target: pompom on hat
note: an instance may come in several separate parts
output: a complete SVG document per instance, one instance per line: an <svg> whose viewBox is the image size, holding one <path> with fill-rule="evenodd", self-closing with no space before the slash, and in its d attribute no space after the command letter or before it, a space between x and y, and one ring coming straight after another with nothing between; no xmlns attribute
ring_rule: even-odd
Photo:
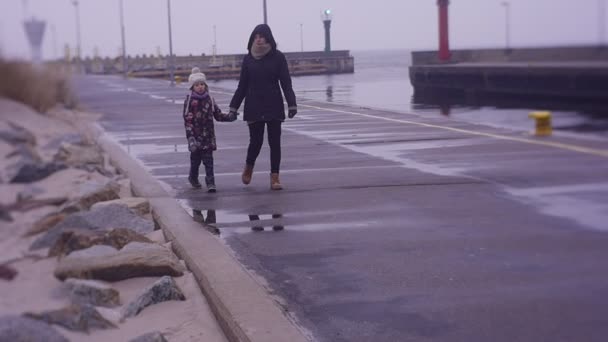
<svg viewBox="0 0 608 342"><path fill-rule="evenodd" d="M193 67L191 73L188 78L189 86L191 89L195 83L200 82L207 84L206 83L206 77L204 73L202 73L198 67Z"/></svg>

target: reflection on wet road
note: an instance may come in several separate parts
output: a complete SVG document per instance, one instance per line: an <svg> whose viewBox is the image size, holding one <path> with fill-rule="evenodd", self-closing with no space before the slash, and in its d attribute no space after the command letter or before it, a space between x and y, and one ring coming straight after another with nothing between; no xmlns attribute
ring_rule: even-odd
<svg viewBox="0 0 608 342"><path fill-rule="evenodd" d="M265 226L274 231L281 231L285 229L285 227L282 220L283 216L282 214L271 214L269 219L265 219L264 215L252 214L247 215L248 219L248 222L242 222L234 221L234 216L230 221L230 215L221 211L219 213L220 218L219 223L216 214L216 210L213 209L209 210L192 209L192 216L195 221L200 223L207 229L214 234L218 235L227 236L231 234L238 234L247 233L249 230L255 232L260 232L265 230ZM241 225L248 223L249 229L241 227ZM221 220L226 216L228 221Z"/></svg>

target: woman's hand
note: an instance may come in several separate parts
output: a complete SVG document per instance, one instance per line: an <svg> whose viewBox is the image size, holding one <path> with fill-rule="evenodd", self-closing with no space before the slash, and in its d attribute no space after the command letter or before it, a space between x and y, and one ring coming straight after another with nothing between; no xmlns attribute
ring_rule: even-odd
<svg viewBox="0 0 608 342"><path fill-rule="evenodd" d="M294 117L297 113L297 109L289 109L288 114L288 116L290 119Z"/></svg>
<svg viewBox="0 0 608 342"><path fill-rule="evenodd" d="M239 113L233 110L230 110L229 113L229 120L232 122L237 120Z"/></svg>

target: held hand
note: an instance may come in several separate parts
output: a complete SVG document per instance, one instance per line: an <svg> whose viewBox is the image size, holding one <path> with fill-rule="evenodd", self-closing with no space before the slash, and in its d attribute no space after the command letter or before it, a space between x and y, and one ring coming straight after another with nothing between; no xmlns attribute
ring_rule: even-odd
<svg viewBox="0 0 608 342"><path fill-rule="evenodd" d="M229 120L232 122L237 120L239 113L235 111L231 110L230 112L229 110Z"/></svg>
<svg viewBox="0 0 608 342"><path fill-rule="evenodd" d="M290 119L294 117L297 113L297 109L289 109L288 114L288 116Z"/></svg>

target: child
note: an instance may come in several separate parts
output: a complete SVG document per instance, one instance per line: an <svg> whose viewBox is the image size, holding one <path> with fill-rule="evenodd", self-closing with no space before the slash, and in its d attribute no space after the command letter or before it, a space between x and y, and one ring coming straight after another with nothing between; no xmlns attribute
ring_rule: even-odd
<svg viewBox="0 0 608 342"><path fill-rule="evenodd" d="M197 68L193 68L192 73L189 77L189 83L191 92L186 98L184 105L183 114L190 155L190 170L188 179L193 188L200 188L202 187L198 179L200 163L204 163L206 175L205 179L208 192L216 193L216 188L214 179L213 160L213 151L217 149L215 136L213 119L220 121L235 121L238 114L234 113L224 114L216 104L214 100L209 94L208 87L205 75Z"/></svg>

